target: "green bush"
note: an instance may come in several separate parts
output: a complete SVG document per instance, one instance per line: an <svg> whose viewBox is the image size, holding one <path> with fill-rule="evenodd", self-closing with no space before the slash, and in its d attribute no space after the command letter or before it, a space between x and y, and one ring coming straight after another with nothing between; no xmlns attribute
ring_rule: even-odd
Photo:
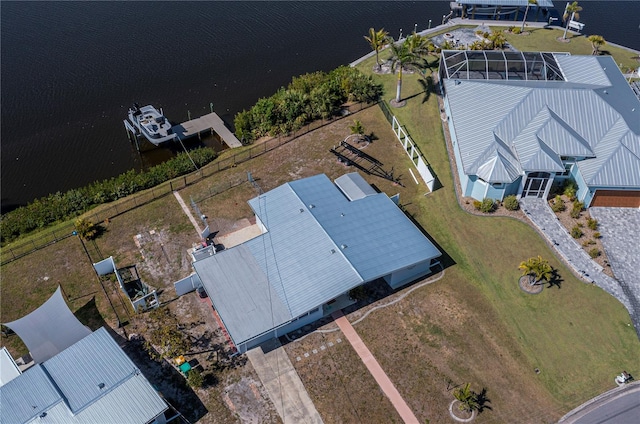
<svg viewBox="0 0 640 424"><path fill-rule="evenodd" d="M516 196L514 195L510 195L506 197L505 198L503 204L506 209L511 211L515 211L519 209L519 204Z"/></svg>
<svg viewBox="0 0 640 424"><path fill-rule="evenodd" d="M584 207L584 202L575 201L574 200L572 209L570 213L570 216L575 219L578 219Z"/></svg>
<svg viewBox="0 0 640 424"><path fill-rule="evenodd" d="M591 258L595 258L599 256L600 256L601 253L599 249L597 248L593 248L588 251L590 252L588 252Z"/></svg>
<svg viewBox="0 0 640 424"><path fill-rule="evenodd" d="M576 225L576 226L573 227L570 232L571 236L575 239L582 237L583 233L583 232L580 227Z"/></svg>
<svg viewBox="0 0 640 424"><path fill-rule="evenodd" d="M511 30L512 33L518 35L516 34L521 34L521 28L517 27L516 27L512 29Z"/></svg>
<svg viewBox="0 0 640 424"><path fill-rule="evenodd" d="M588 228L595 231L598 227L598 222L597 220L592 218L588 218L587 220L587 224Z"/></svg>
<svg viewBox="0 0 640 424"><path fill-rule="evenodd" d="M480 210L482 205L482 202L478 200L474 200L473 203L473 205L476 210Z"/></svg>
<svg viewBox="0 0 640 424"><path fill-rule="evenodd" d="M493 212L496 208L496 203L494 199L486 198L481 202L479 210L484 213L489 213Z"/></svg>
<svg viewBox="0 0 640 424"><path fill-rule="evenodd" d="M317 119L327 119L338 114L345 103L353 101L362 102L375 102L382 93L382 86L374 82L372 77L364 74L355 68L342 66L328 73L316 72L294 77L287 88L281 88L271 97L259 99L251 109L238 113L234 119L236 134L246 144L256 139L267 135L274 136L297 130L307 123Z"/></svg>
<svg viewBox="0 0 640 424"><path fill-rule="evenodd" d="M195 369L192 369L188 371L187 377L187 381L190 386L194 388L201 388L203 384L203 380L204 380L202 375L199 371Z"/></svg>
<svg viewBox="0 0 640 424"><path fill-rule="evenodd" d="M594 239L598 239L601 238L601 233L599 232L594 232L593 237Z"/></svg>
<svg viewBox="0 0 640 424"><path fill-rule="evenodd" d="M16 209L3 215L0 230L0 239L3 244L14 240L21 235L76 216L99 204L113 201L193 171L193 164L186 153L180 153L173 158L163 163L157 165L144 172L139 172L131 170L112 178L91 184L81 188L70 190L63 194L59 192L50 195L33 201L25 206ZM216 152L209 148L198 148L189 153L198 168L214 160L217 156Z"/></svg>
<svg viewBox="0 0 640 424"><path fill-rule="evenodd" d="M576 195L578 188L577 184L574 179L570 179L566 180L563 186L563 194L568 197L570 201L574 201L576 199Z"/></svg>
<svg viewBox="0 0 640 424"><path fill-rule="evenodd" d="M556 195L554 199L553 198L551 207L553 211L557 213L560 212L564 211L566 208L563 200L561 196L560 195Z"/></svg>

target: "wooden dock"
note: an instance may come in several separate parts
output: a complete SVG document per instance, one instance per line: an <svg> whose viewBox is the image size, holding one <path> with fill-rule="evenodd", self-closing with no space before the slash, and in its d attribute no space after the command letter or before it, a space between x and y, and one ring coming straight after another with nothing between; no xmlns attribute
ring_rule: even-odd
<svg viewBox="0 0 640 424"><path fill-rule="evenodd" d="M218 134L221 138L230 148L240 147L243 145L225 125L221 118L214 112L182 123L172 127L174 133L178 135L179 139L182 140L198 135L205 131L212 131Z"/></svg>

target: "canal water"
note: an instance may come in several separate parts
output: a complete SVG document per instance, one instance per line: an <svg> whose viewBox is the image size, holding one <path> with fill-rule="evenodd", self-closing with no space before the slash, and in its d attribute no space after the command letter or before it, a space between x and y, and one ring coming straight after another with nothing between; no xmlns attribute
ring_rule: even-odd
<svg viewBox="0 0 640 424"><path fill-rule="evenodd" d="M449 10L447 1L264 2L23 2L3 1L0 8L1 62L1 203L2 213L52 192L63 191L116 175L130 169L140 169L170 158L177 148L161 148L139 154L128 141L122 122L130 105L134 102L161 107L174 124L209 112L211 106L230 125L236 112L250 107L258 98L271 95L294 76L319 70L326 71L350 62L370 51L364 37L369 27L384 28L395 38L403 34L437 25ZM581 21L587 24L584 32L602 34L607 40L640 49L640 1L582 1ZM204 139L204 144L220 148L218 140Z"/></svg>

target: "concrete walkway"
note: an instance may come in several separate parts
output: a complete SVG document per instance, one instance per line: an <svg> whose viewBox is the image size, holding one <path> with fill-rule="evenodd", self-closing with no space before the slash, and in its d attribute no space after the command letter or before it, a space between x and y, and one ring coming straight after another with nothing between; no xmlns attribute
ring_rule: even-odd
<svg viewBox="0 0 640 424"><path fill-rule="evenodd" d="M197 232L199 237L201 236L203 231L200 227L189 209L186 205L178 191L174 191L173 193L184 212L187 216L195 229Z"/></svg>
<svg viewBox="0 0 640 424"><path fill-rule="evenodd" d="M418 424L418 420L372 354L358 335L341 310L333 312L332 316L339 327L380 387L391 402L405 423Z"/></svg>
<svg viewBox="0 0 640 424"><path fill-rule="evenodd" d="M562 225L544 199L532 198L521 198L521 204L524 212L534 225L564 261L574 272L578 276L584 280L595 284L619 300L628 310L637 333L640 338L640 306L635 298L632 303L632 294L625 285L605 274L601 266L594 262Z"/></svg>
<svg viewBox="0 0 640 424"><path fill-rule="evenodd" d="M289 358L277 339L273 339L259 347L252 349L246 353L282 420L286 424L300 423L319 424L323 423L322 419L316 409Z"/></svg>

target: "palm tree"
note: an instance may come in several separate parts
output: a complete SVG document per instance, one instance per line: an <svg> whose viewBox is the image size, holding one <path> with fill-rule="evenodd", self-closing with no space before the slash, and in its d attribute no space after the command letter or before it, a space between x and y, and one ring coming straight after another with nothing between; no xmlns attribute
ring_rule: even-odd
<svg viewBox="0 0 640 424"><path fill-rule="evenodd" d="M506 43L506 38L501 30L493 30L489 36L488 38L490 42L493 49L499 49L503 48Z"/></svg>
<svg viewBox="0 0 640 424"><path fill-rule="evenodd" d="M390 42L391 54L391 67L393 72L398 71L397 88L395 102L400 104L401 100L401 94L403 71L404 68L412 68L419 71L424 62L423 57L428 54L428 42L425 38L417 34L412 34L400 43L395 43L391 38Z"/></svg>
<svg viewBox="0 0 640 424"><path fill-rule="evenodd" d="M369 35L364 37L369 43L371 47L376 53L376 61L378 70L380 69L381 65L379 61L379 51L387 44L388 40L388 32L383 29L376 31L372 27L369 30Z"/></svg>
<svg viewBox="0 0 640 424"><path fill-rule="evenodd" d="M522 31L524 31L525 24L528 12L529 9L531 5L536 5L538 4L537 0L528 0L528 3L525 10L524 18L522 22L521 32Z"/></svg>
<svg viewBox="0 0 640 424"><path fill-rule="evenodd" d="M603 36L599 35L590 35L590 36L586 38L591 42L592 46L592 55L598 55L600 47L607 43L606 42Z"/></svg>
<svg viewBox="0 0 640 424"><path fill-rule="evenodd" d="M472 412L480 407L479 406L477 394L470 389L470 383L467 383L464 387L459 387L453 392L454 398L461 403L459 407L461 411Z"/></svg>
<svg viewBox="0 0 640 424"><path fill-rule="evenodd" d="M540 256L530 258L525 261L521 262L518 268L523 271L522 276L529 275L534 277L534 281L532 285L537 285L541 280L549 281L553 276L553 269L547 260L544 259Z"/></svg>
<svg viewBox="0 0 640 424"><path fill-rule="evenodd" d="M562 38L566 40L566 36L568 29L570 21L574 19L574 17L579 20L579 12L584 9L580 6L579 6L577 0L572 3L567 5L564 13L562 18L566 23L565 30Z"/></svg>

